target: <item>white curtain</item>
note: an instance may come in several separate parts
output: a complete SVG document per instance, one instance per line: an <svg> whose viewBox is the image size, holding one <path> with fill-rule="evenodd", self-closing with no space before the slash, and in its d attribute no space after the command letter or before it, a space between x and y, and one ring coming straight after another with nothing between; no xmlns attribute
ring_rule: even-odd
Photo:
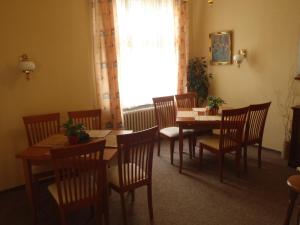
<svg viewBox="0 0 300 225"><path fill-rule="evenodd" d="M116 0L116 11L117 17L116 24L116 28L118 32L118 61L119 87L121 103L121 107L125 108L152 103L152 98L162 96L173 95L177 93L178 58L176 48L176 25L173 0Z"/></svg>

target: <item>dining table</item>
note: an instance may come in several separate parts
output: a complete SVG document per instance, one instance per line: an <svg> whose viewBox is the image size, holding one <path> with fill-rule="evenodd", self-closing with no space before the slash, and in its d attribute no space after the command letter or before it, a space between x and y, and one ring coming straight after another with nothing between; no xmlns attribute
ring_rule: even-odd
<svg viewBox="0 0 300 225"><path fill-rule="evenodd" d="M70 145L66 136L62 133L57 133L59 134L52 135L41 141L16 154L16 158L22 160L25 184L26 193L30 204L32 216L32 223L35 225L37 224L38 207L37 206L37 199L36 193L34 189L33 168L35 166L39 166L46 167L52 169L52 162L50 153L50 149L55 148L62 148ZM105 163L107 164L115 158L117 154L117 135L128 134L134 132L131 130L88 130L86 131L90 136L91 141L98 139L105 139L106 141L103 158Z"/></svg>
<svg viewBox="0 0 300 225"><path fill-rule="evenodd" d="M202 129L218 129L220 128L221 120L221 112L216 115L209 115L207 108L179 108L177 111L176 118L176 122L179 128L179 159L180 157L179 173L182 173L183 161L183 130L186 129L195 129L193 130Z"/></svg>

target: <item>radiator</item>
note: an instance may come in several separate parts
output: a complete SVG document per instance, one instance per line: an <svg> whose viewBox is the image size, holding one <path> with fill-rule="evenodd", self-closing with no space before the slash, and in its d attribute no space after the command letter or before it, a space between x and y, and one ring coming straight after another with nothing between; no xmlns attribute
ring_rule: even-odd
<svg viewBox="0 0 300 225"><path fill-rule="evenodd" d="M155 116L154 107L147 107L149 108L136 109L132 110L128 110L124 112L123 113L123 118L124 128L130 130L136 131L140 131L145 129L150 128L156 125Z"/></svg>

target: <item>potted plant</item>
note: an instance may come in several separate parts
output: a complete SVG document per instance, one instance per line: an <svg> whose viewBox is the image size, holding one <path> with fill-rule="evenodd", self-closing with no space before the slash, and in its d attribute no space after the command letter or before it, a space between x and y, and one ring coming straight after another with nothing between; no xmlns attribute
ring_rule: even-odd
<svg viewBox="0 0 300 225"><path fill-rule="evenodd" d="M65 135L67 136L68 140L71 145L75 144L89 140L89 135L85 132L85 128L83 124L74 124L72 119L69 119L66 123L62 124L65 129Z"/></svg>
<svg viewBox="0 0 300 225"><path fill-rule="evenodd" d="M203 104L206 99L208 95L209 81L210 78L212 78L212 74L207 72L207 63L204 57L200 58L196 57L197 58L191 58L188 63L187 80L187 87L189 92L196 92L198 95L198 101L199 105Z"/></svg>
<svg viewBox="0 0 300 225"><path fill-rule="evenodd" d="M213 96L208 96L207 100L208 114L211 115L216 115L218 113L219 107L223 104L225 104L224 100L219 97Z"/></svg>

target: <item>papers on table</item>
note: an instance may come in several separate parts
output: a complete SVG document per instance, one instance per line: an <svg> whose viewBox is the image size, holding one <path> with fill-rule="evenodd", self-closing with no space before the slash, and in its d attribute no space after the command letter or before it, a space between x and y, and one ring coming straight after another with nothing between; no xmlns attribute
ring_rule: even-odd
<svg viewBox="0 0 300 225"><path fill-rule="evenodd" d="M219 121L221 120L221 116L215 115L217 116L195 116L195 120L200 121Z"/></svg>
<svg viewBox="0 0 300 225"><path fill-rule="evenodd" d="M91 138L104 138L112 131L110 130L86 130L86 131L89 135Z"/></svg>
<svg viewBox="0 0 300 225"><path fill-rule="evenodd" d="M201 112L205 113L207 111L206 107L201 107L203 108L193 108L191 109L195 112Z"/></svg>
<svg viewBox="0 0 300 225"><path fill-rule="evenodd" d="M36 147L53 147L63 146L68 144L68 141L66 136L61 134L55 134L57 135L53 135L41 141L34 145Z"/></svg>
<svg viewBox="0 0 300 225"><path fill-rule="evenodd" d="M195 117L197 114L197 112L191 111L178 111L177 113L177 117Z"/></svg>
<svg viewBox="0 0 300 225"><path fill-rule="evenodd" d="M118 147L117 142L117 140L116 135L112 134L110 134L105 137L106 141L105 147L106 145L106 147L110 147L114 148Z"/></svg>

